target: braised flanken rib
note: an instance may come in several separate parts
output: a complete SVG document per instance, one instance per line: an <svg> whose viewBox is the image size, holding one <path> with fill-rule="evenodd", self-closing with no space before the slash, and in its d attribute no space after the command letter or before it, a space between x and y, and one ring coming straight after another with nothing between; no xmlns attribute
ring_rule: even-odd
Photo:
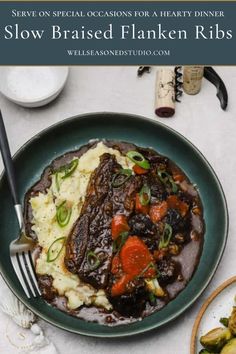
<svg viewBox="0 0 236 354"><path fill-rule="evenodd" d="M112 254L111 219L117 213L129 215L133 211L134 205L134 196L139 189L141 182L139 176L131 176L128 182L123 186L116 188L112 188L112 180L114 176L121 168L114 155L105 154L101 156L99 165L91 176L87 191L86 199L83 206L80 216L76 222L67 240L66 249L65 264L68 270L73 273L78 274L81 279L97 288L104 288L107 286L111 263ZM94 264L96 259L98 259L97 266L91 264L91 259ZM95 260L92 258L95 253Z"/></svg>

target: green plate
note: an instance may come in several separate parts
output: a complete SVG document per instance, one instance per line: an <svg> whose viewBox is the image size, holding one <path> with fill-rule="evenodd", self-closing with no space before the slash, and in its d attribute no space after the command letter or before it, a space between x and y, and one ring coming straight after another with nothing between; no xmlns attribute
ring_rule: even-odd
<svg viewBox="0 0 236 354"><path fill-rule="evenodd" d="M25 193L32 184L38 180L44 168L56 157L67 151L76 149L85 144L91 139L100 138L115 139L132 142L145 147L151 147L175 161L186 173L193 183L197 184L203 204L206 229L203 251L199 265L192 279L184 290L171 302L161 310L136 323L118 326L113 328L93 323L89 323L70 316L50 306L41 299L27 299L11 266L9 255L9 243L18 235L18 226L5 175L2 176L0 183L0 213L1 217L0 226L1 243L0 252L0 265L2 274L7 284L21 301L36 314L45 320L63 329L73 332L90 336L107 337L115 337L132 335L158 327L169 322L185 311L200 295L210 281L220 261L226 242L228 226L227 206L222 188L212 168L199 151L185 138L173 130L155 121L145 118L128 114L108 113L92 113L65 120L45 130L33 138L20 149L15 156L14 162L17 173L17 183L20 197L22 201Z"/></svg>

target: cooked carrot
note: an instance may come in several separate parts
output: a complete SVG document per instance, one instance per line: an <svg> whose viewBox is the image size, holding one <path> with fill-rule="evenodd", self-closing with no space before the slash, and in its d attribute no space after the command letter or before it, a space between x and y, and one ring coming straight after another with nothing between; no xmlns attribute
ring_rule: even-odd
<svg viewBox="0 0 236 354"><path fill-rule="evenodd" d="M130 228L129 227L126 216L124 215L118 214L113 217L111 225L112 239L115 240L122 232L129 231Z"/></svg>
<svg viewBox="0 0 236 354"><path fill-rule="evenodd" d="M155 250L153 254L153 255L155 259L155 260L159 261L157 260L161 260L167 255L168 251L167 249L162 249L158 250Z"/></svg>
<svg viewBox="0 0 236 354"><path fill-rule="evenodd" d="M169 197L168 195L167 201L168 205L170 208L174 208L177 209L178 207L179 202L179 198L175 195L170 195Z"/></svg>
<svg viewBox="0 0 236 354"><path fill-rule="evenodd" d="M143 271L148 270L147 266L151 263L153 262L153 257L151 253L149 252L148 248L142 240L136 236L130 236L125 243L120 252L120 258L122 266L123 271L127 274L134 276L136 276L140 275Z"/></svg>
<svg viewBox="0 0 236 354"><path fill-rule="evenodd" d="M145 169L137 165L134 165L133 168L132 168L135 173L139 175L148 173L150 171L147 169Z"/></svg>
<svg viewBox="0 0 236 354"><path fill-rule="evenodd" d="M154 259L148 248L145 244L139 237L135 236L130 236L125 243L122 248L120 252L119 256L117 255L113 258L112 265L112 273L117 274L121 267L124 273L113 285L111 291L111 296L118 296L123 294L127 291L127 286L135 277L140 276L144 277L149 278L156 276L156 269L154 265Z"/></svg>
<svg viewBox="0 0 236 354"><path fill-rule="evenodd" d="M180 182L180 183L184 181L185 177L184 175L180 174L177 174L173 175L173 180L176 182Z"/></svg>
<svg viewBox="0 0 236 354"><path fill-rule="evenodd" d="M152 278L156 276L156 266L155 268L154 263L151 262L147 267L147 269L140 275L146 278Z"/></svg>
<svg viewBox="0 0 236 354"><path fill-rule="evenodd" d="M184 217L187 213L189 209L189 205L186 203L181 201L180 204L179 209L182 217Z"/></svg>
<svg viewBox="0 0 236 354"><path fill-rule="evenodd" d="M149 214L151 219L154 223L156 223L162 220L162 219L166 214L168 210L168 206L166 201L164 201L158 204L155 204L150 207L150 210Z"/></svg>
<svg viewBox="0 0 236 354"><path fill-rule="evenodd" d="M136 195L135 208L137 213L138 212L145 214L148 214L150 206L148 205L142 205L140 200L140 196L138 192Z"/></svg>
<svg viewBox="0 0 236 354"><path fill-rule="evenodd" d="M132 278L130 275L126 274L123 275L123 276L116 281L113 285L111 289L111 295L114 296L118 296L124 294L126 291L126 287L129 282Z"/></svg>
<svg viewBox="0 0 236 354"><path fill-rule="evenodd" d="M180 213L183 218L187 213L189 209L189 205L186 203L182 201L175 195L169 195L167 199L167 203L169 208L177 209Z"/></svg>
<svg viewBox="0 0 236 354"><path fill-rule="evenodd" d="M112 274L117 274L121 266L119 255L115 255L112 260L112 265L111 270Z"/></svg>

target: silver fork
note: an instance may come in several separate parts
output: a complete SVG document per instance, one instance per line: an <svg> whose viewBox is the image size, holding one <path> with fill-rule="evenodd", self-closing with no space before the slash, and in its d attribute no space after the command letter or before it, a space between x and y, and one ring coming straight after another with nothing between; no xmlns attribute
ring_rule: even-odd
<svg viewBox="0 0 236 354"><path fill-rule="evenodd" d="M22 209L17 193L14 169L10 151L9 145L3 120L2 115L0 110L0 148L5 169L6 174L14 204L16 214L20 229L19 237L10 243L10 257L12 265L20 283L25 293L28 298L40 296L41 295L36 278L31 252L35 246L35 242L30 238L26 236L25 231Z"/></svg>

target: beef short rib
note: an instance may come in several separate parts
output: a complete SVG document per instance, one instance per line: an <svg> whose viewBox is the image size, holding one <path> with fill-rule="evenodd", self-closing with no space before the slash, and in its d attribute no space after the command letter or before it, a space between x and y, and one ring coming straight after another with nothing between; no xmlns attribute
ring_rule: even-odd
<svg viewBox="0 0 236 354"><path fill-rule="evenodd" d="M111 265L112 255L112 247L111 224L112 218L116 213L129 215L133 212L135 193L139 190L141 183L139 176L131 176L129 180L123 185L117 188L112 188L112 181L116 173L122 168L117 162L115 156L105 153L100 158L100 163L91 176L89 184L87 188L86 199L82 208L80 216L74 225L67 240L66 247L65 265L70 272L77 274L82 280L98 289L107 287Z"/></svg>

